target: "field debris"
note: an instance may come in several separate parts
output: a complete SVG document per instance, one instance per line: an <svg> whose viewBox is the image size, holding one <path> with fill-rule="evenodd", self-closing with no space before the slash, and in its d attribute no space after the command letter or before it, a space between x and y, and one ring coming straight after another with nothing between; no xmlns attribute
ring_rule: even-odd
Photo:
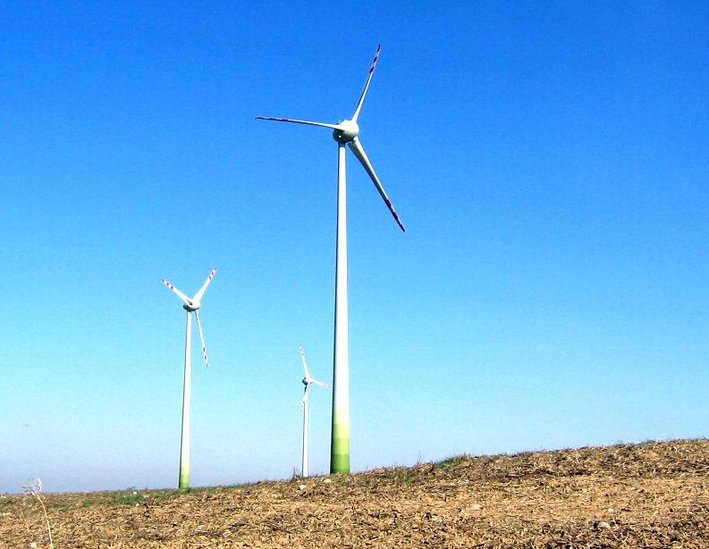
<svg viewBox="0 0 709 549"><path fill-rule="evenodd" d="M423 463L410 468L380 468L367 473L260 483L228 488L195 489L186 494L176 490L82 494L43 494L56 548L171 548L262 547L313 548L396 547L400 548L539 547L709 547L709 439L623 444L607 447L489 456L459 456L436 463ZM33 503L19 496L0 497L0 548L48 546L36 538L45 518L27 505Z"/></svg>

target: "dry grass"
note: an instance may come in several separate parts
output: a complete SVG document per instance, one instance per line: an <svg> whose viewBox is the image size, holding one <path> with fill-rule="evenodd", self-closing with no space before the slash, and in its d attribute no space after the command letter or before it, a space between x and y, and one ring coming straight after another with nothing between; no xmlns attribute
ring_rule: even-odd
<svg viewBox="0 0 709 549"><path fill-rule="evenodd" d="M417 548L528 547L709 547L709 440L690 440L547 452L533 452L510 456L457 457L435 464L424 464L409 468L389 468L348 476L262 483L238 487L192 491L188 494L166 491L44 495L56 548L194 548L225 547L352 548L377 547ZM20 496L0 497L0 547L47 547L48 539L42 536L42 513L28 513L28 501Z"/></svg>

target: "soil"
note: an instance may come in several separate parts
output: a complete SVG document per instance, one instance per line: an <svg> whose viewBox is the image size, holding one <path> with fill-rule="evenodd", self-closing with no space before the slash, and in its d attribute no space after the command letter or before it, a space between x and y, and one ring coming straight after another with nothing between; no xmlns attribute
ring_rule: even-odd
<svg viewBox="0 0 709 549"><path fill-rule="evenodd" d="M365 473L196 490L184 494L175 490L76 494L46 494L0 497L0 548L50 547L49 531L56 549L81 548L354 548L377 547L420 548L527 547L605 547L692 548L709 547L709 439L700 439L494 456L462 456L436 463L420 464L412 468L382 468Z"/></svg>

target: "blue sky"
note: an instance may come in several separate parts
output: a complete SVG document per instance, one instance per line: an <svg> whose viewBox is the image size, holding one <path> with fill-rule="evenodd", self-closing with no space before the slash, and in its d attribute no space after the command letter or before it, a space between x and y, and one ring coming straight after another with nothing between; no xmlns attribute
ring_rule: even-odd
<svg viewBox="0 0 709 549"><path fill-rule="evenodd" d="M194 348L192 484L198 486L287 478L300 466L302 372L296 347L303 344L314 376L331 378L334 271L336 146L327 130L254 121L254 116L285 116L335 122L351 116L378 43L383 51L360 120L362 141L408 232L401 233L353 155L348 157L352 451L352 470L441 459L459 453L481 454L708 435L709 418L709 208L708 7L705 2L547 3L327 3L155 3L36 2L4 5L0 11L0 244L4 309L0 357L0 492L16 492L37 476L49 492L177 486L185 319L179 300L159 283L163 276L191 295L215 265L220 268L203 301L202 317L211 364L205 371ZM311 394L311 473L328 471L330 395L315 388Z"/></svg>

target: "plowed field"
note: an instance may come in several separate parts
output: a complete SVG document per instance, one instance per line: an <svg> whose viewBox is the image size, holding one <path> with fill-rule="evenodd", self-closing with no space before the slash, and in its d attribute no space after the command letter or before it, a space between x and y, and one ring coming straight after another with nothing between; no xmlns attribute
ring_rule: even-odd
<svg viewBox="0 0 709 549"><path fill-rule="evenodd" d="M243 547L335 548L393 547L402 548L541 547L709 547L709 440L703 439L508 455L474 457L466 456L410 468L386 468L360 474L263 483L235 487L194 490L186 494L173 491L118 492L82 494L42 494L55 548L186 548ZM37 496L0 496L0 548L50 547L47 521Z"/></svg>

